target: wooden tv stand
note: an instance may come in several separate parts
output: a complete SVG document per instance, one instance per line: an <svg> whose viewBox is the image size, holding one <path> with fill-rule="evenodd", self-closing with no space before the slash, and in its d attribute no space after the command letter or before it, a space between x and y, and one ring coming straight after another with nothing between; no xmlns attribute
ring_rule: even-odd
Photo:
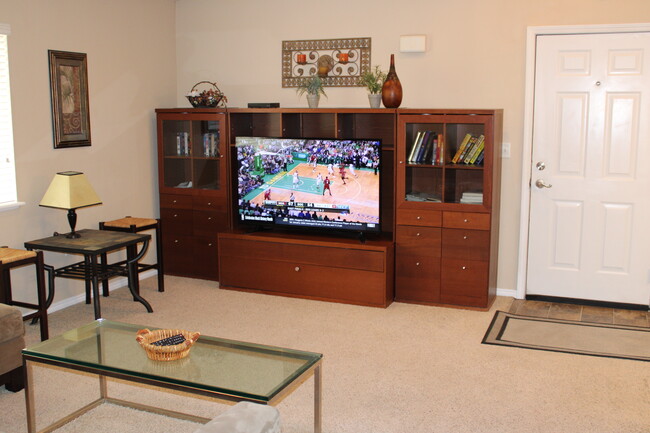
<svg viewBox="0 0 650 433"><path fill-rule="evenodd" d="M394 299L393 244L389 241L368 241L364 243L352 239L278 233L220 233L218 238L220 279L220 288L257 292L386 308Z"/></svg>

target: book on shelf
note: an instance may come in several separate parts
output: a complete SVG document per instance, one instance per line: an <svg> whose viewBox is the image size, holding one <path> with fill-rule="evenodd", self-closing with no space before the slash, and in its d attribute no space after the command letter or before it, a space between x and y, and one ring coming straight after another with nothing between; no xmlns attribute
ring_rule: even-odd
<svg viewBox="0 0 650 433"><path fill-rule="evenodd" d="M465 158L465 164L474 164L478 157L484 150L484 137L482 134L477 141L477 143L474 147L472 153Z"/></svg>
<svg viewBox="0 0 650 433"><path fill-rule="evenodd" d="M478 137L476 136L471 136L471 137L466 146L463 152L459 158L458 161L459 164L465 161L465 158L471 153L475 146L478 139Z"/></svg>
<svg viewBox="0 0 650 433"><path fill-rule="evenodd" d="M412 143L410 152L409 153L407 160L408 163L413 163L418 152L420 143L421 143L422 131L418 131Z"/></svg>
<svg viewBox="0 0 650 433"><path fill-rule="evenodd" d="M434 193L430 193L415 191L407 193L405 197L407 201L431 202L441 202L441 195Z"/></svg>
<svg viewBox="0 0 650 433"><path fill-rule="evenodd" d="M482 204L483 202L483 194L484 193L480 192L465 191L462 195L460 201L460 203L467 204Z"/></svg>
<svg viewBox="0 0 650 433"><path fill-rule="evenodd" d="M428 147L430 146L431 135L431 131L425 131L422 136L420 145L414 161L413 162L417 164L420 164L424 162L424 158L427 152Z"/></svg>
<svg viewBox="0 0 650 433"><path fill-rule="evenodd" d="M468 133L467 133L459 146L457 151L453 157L451 162L455 164L458 163L461 156L465 150L468 144L472 137L472 134Z"/></svg>

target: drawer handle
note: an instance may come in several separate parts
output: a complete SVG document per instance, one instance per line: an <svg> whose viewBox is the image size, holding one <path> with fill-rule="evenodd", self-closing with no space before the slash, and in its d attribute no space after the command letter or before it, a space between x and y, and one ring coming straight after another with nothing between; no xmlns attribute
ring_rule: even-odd
<svg viewBox="0 0 650 433"><path fill-rule="evenodd" d="M418 236L419 238L420 234L419 232L415 234L417 235L415 236Z"/></svg>
<svg viewBox="0 0 650 433"><path fill-rule="evenodd" d="M469 222L468 219L464 219L465 224L466 223Z"/></svg>
<svg viewBox="0 0 650 433"><path fill-rule="evenodd" d="M173 215L174 219L175 218L179 216L176 214Z"/></svg>
<svg viewBox="0 0 650 433"><path fill-rule="evenodd" d="M417 220L421 220L421 216L417 216L416 218Z"/></svg>
<svg viewBox="0 0 650 433"><path fill-rule="evenodd" d="M177 200L173 200L174 205L176 202L177 204Z"/></svg>
<svg viewBox="0 0 650 433"><path fill-rule="evenodd" d="M420 262L416 262L416 266L420 266Z"/></svg>
<svg viewBox="0 0 650 433"><path fill-rule="evenodd" d="M461 268L462 270L466 270L466 266L462 266Z"/></svg>
<svg viewBox="0 0 650 433"><path fill-rule="evenodd" d="M210 205L213 203L209 202L207 204L208 206L212 206Z"/></svg>
<svg viewBox="0 0 650 433"><path fill-rule="evenodd" d="M213 247L211 246L214 244L210 243L208 245L209 247Z"/></svg>
<svg viewBox="0 0 650 433"><path fill-rule="evenodd" d="M298 266L297 266L293 269L297 272L301 271L300 270L300 267Z"/></svg>
<svg viewBox="0 0 650 433"><path fill-rule="evenodd" d="M174 240L174 243L178 243L179 241L178 240Z"/></svg>
<svg viewBox="0 0 650 433"><path fill-rule="evenodd" d="M211 220L212 218L213 217L208 217L208 220Z"/></svg>
<svg viewBox="0 0 650 433"><path fill-rule="evenodd" d="M463 239L466 240L469 238L467 236L463 236Z"/></svg>

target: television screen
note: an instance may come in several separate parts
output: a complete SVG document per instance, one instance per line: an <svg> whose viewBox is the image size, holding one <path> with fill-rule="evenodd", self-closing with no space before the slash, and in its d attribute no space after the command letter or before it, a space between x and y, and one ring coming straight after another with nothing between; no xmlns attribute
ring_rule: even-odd
<svg viewBox="0 0 650 433"><path fill-rule="evenodd" d="M346 230L360 232L380 232L380 169L381 141L362 139L329 139L236 137L237 158L238 220L243 223L289 227Z"/></svg>

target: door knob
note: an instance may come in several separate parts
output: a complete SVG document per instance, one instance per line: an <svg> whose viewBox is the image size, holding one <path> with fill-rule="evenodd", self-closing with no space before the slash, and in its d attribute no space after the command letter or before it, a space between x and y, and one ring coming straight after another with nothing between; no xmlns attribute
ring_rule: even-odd
<svg viewBox="0 0 650 433"><path fill-rule="evenodd" d="M538 179L535 183L536 186L541 189L542 188L550 188L553 186L550 184L545 183L542 179Z"/></svg>

